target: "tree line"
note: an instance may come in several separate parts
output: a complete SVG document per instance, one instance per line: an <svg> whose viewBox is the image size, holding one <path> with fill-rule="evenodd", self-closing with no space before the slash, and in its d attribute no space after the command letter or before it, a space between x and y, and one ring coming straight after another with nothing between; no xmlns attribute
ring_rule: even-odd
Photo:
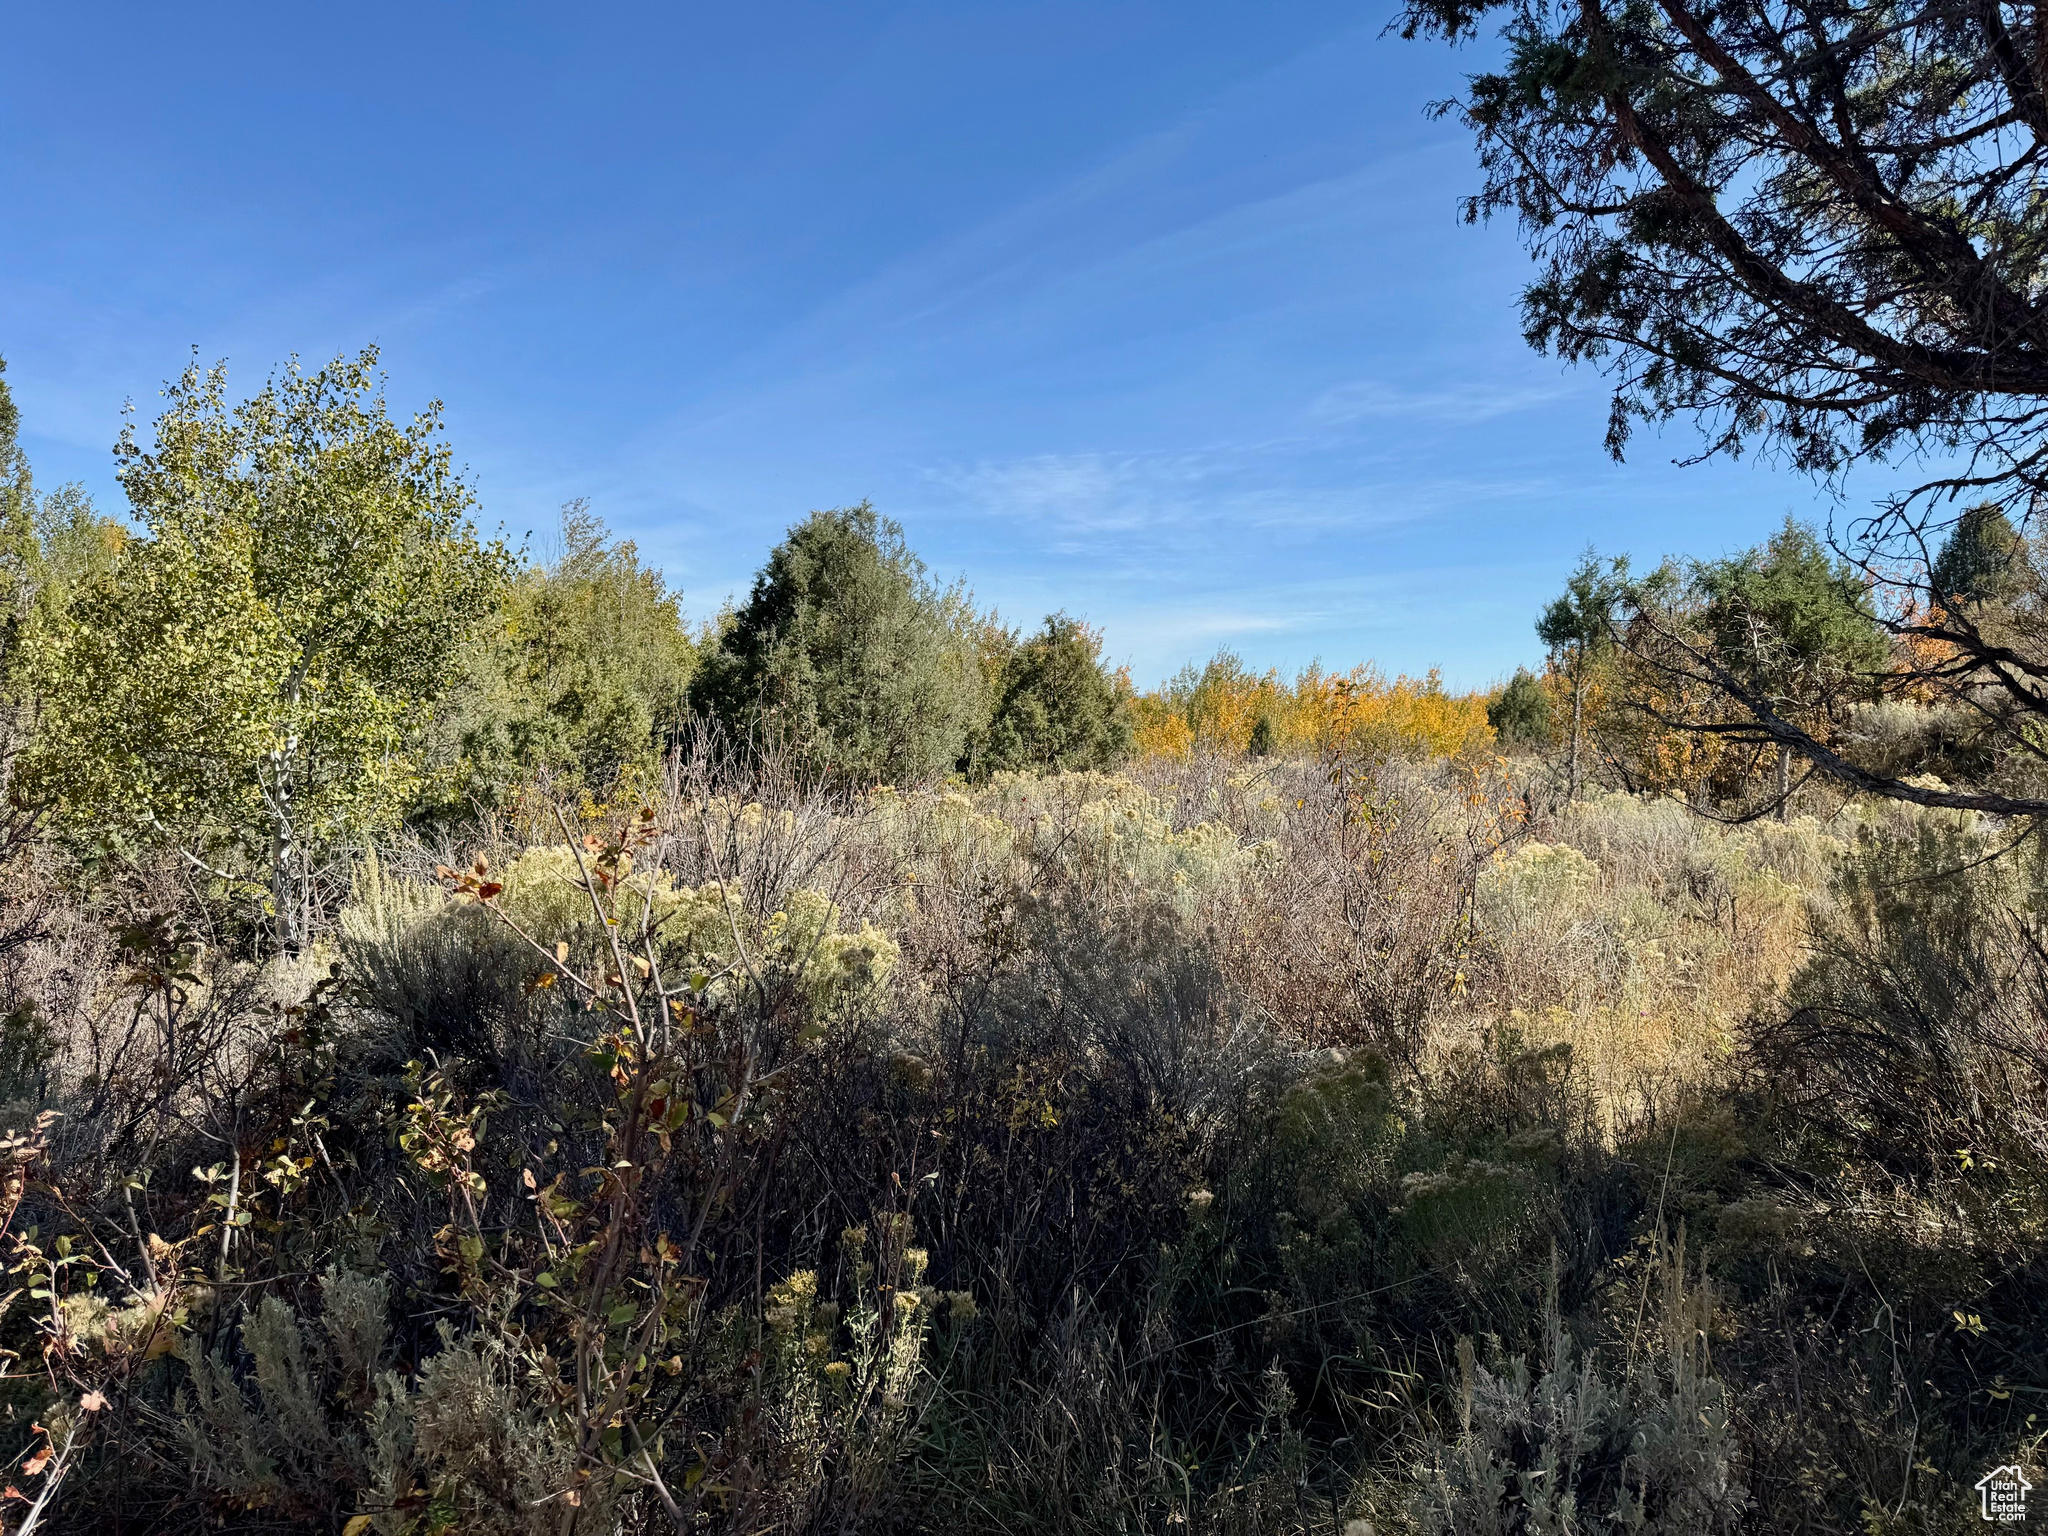
<svg viewBox="0 0 2048 1536"><path fill-rule="evenodd" d="M246 401L231 401L224 368L191 366L171 385L147 439L130 423L115 450L131 521L104 516L76 486L40 493L18 442L18 412L0 379L0 554L9 604L0 640L7 787L23 814L110 858L141 846L172 848L198 874L258 900L281 947L301 945L335 854L402 826L448 826L494 812L537 778L558 793L606 799L645 788L689 729L713 729L740 751L774 752L819 781L858 785L1114 766L1132 750L1130 685L1104 665L1099 634L1062 613L1026 633L975 607L963 587L936 584L894 523L865 504L810 514L771 553L744 603L692 633L675 589L580 501L565 508L552 549L534 558L478 531L475 492L456 470L436 403L406 422L390 415L374 348L311 370L289 362Z"/></svg>
<svg viewBox="0 0 2048 1536"><path fill-rule="evenodd" d="M1666 561L1647 573L1635 574L1626 555L1603 560L1589 550L1535 626L1548 651L1542 676L1522 668L1487 704L1502 750L1554 754L1566 797L1575 800L1594 777L1620 788L1674 797L1719 817L1786 816L1801 797L1867 794L2006 815L2033 816L2042 792L2040 749L2007 689L2038 610L2041 579L2034 549L1997 505L1978 502L1955 520L1912 578L1882 575L1791 518L1761 546L1717 560ZM1943 638L1962 626L2007 652L1988 661Z"/></svg>
<svg viewBox="0 0 2048 1536"><path fill-rule="evenodd" d="M676 591L582 502L570 503L546 549L520 553L478 531L475 494L454 466L437 407L394 421L372 350L308 371L292 361L246 401L230 401L224 369L187 368L145 440L131 422L115 447L131 521L103 516L76 486L41 492L19 447L16 408L4 399L6 625L0 636L8 791L24 816L107 858L163 846L242 903L283 949L307 939L337 853L399 827L451 829L500 810L535 783L598 803L647 787L688 732L711 729L738 752L772 752L821 782L863 785L1114 767L1134 755L1328 753L1339 745L1455 757L1554 749L1562 794L1576 800L1592 777L1739 817L1786 810L1816 781L1928 802L2024 811L2038 802L2027 650L2040 584L2030 545L1996 503L1974 503L1915 564L1881 566L1791 522L1760 547L1723 560L1668 561L1645 574L1589 553L1536 624L1548 661L1486 695L1450 692L1436 675L1388 680L1372 668L1256 674L1228 650L1142 694L1104 660L1100 634L1062 613L1027 633L978 608L963 584L935 581L895 523L866 503L809 514L771 552L744 600L693 632Z"/></svg>

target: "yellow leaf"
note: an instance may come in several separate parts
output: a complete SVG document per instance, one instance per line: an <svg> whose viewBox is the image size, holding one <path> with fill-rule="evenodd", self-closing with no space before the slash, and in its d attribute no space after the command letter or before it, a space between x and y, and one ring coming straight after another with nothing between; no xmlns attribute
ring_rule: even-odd
<svg viewBox="0 0 2048 1536"><path fill-rule="evenodd" d="M368 1514L359 1514L350 1518L344 1525L342 1536L360 1536L370 1529L373 1517Z"/></svg>

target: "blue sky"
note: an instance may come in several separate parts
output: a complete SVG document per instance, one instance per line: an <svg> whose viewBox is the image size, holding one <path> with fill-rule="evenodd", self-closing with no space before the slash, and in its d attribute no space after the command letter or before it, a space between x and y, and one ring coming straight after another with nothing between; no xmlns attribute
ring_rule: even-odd
<svg viewBox="0 0 2048 1536"><path fill-rule="evenodd" d="M1582 549L1719 554L1829 506L1805 481L1759 464L1677 468L1690 434L1642 439L1622 468L1602 455L1603 384L1526 350L1514 306L1528 268L1510 227L1465 228L1455 204L1478 180L1470 141L1424 106L1454 91L1473 58L1384 36L1386 7L1235 3L464 5L16 7L0 69L0 344L41 481L81 480L116 507L109 452L126 399L145 415L194 347L250 389L288 352L316 359L377 341L398 407L439 397L492 525L544 534L560 501L582 495L682 587L697 618L743 587L781 531L808 509L867 499L902 522L931 567L1023 623L1061 606L1096 623L1142 683L1227 644L1258 666L1366 660L1476 686L1538 656L1530 622Z"/></svg>

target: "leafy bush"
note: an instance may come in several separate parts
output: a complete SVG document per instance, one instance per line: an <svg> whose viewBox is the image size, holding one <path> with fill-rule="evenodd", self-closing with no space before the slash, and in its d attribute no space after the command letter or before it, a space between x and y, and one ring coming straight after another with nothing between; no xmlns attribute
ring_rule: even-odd
<svg viewBox="0 0 2048 1536"><path fill-rule="evenodd" d="M603 799L625 779L647 780L683 731L686 690L697 660L678 602L658 571L644 567L632 542L614 540L585 503L575 501L562 509L558 551L544 563L528 565L508 584L499 625L473 643L467 674L438 723L446 794L463 808L475 801L494 805L539 775L563 792L588 791Z"/></svg>

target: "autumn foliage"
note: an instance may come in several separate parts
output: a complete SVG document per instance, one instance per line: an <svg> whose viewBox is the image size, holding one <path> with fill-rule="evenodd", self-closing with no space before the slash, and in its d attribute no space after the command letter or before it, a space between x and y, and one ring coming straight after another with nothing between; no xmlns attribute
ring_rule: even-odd
<svg viewBox="0 0 2048 1536"><path fill-rule="evenodd" d="M1135 743L1140 754L1182 761L1197 752L1320 755L1342 750L1397 756L1462 758L1491 749L1494 734L1486 719L1486 694L1450 692L1434 668L1418 679L1403 674L1391 679L1369 662L1337 675L1312 664L1287 682L1276 668L1255 674L1227 649L1198 670L1190 665L1166 683L1134 699Z"/></svg>

